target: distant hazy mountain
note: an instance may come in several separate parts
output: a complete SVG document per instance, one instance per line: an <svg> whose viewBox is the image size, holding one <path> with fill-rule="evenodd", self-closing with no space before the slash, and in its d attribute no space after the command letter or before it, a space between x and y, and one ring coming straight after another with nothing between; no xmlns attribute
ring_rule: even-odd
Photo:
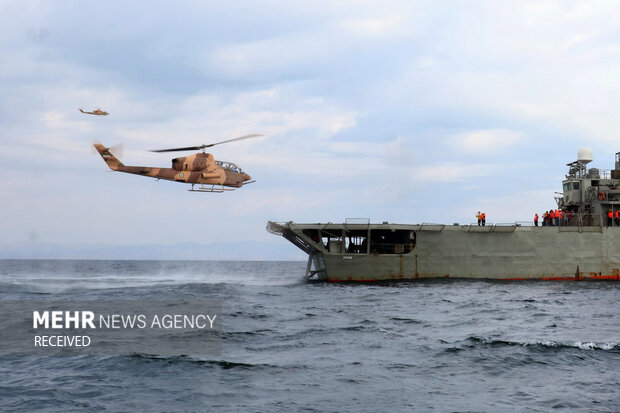
<svg viewBox="0 0 620 413"><path fill-rule="evenodd" d="M191 242L169 245L156 244L150 245L112 245L82 244L76 245L33 242L26 242L10 244L0 244L0 259L116 259L123 260L127 259L138 260L252 260L261 261L284 260L307 260L307 255L288 243L260 243L245 241L241 242L201 244Z"/></svg>

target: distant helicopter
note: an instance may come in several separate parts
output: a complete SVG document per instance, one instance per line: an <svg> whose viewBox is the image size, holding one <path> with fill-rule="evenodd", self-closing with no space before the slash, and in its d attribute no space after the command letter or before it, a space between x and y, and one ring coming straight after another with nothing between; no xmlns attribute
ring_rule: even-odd
<svg viewBox="0 0 620 413"><path fill-rule="evenodd" d="M80 108L79 111L85 114L97 115L102 116L107 116L109 113L99 108L96 108L95 110L88 112L90 111L85 111Z"/></svg>
<svg viewBox="0 0 620 413"><path fill-rule="evenodd" d="M202 150L202 152L187 156L172 159L172 168L168 168L133 166L126 166L111 153L109 148L95 142L94 146L111 170L178 182L191 184L189 191L200 192L214 192L219 193L236 189L255 181L238 166L234 163L215 160L212 154L204 152L205 148L229 142L261 136L260 134L253 134L210 144L188 147L155 150L151 152L166 152L196 150ZM194 190L196 184L201 186Z"/></svg>

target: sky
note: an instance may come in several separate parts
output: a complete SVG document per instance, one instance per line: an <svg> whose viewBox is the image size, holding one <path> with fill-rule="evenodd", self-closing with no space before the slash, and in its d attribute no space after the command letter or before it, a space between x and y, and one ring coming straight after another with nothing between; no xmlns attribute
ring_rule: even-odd
<svg viewBox="0 0 620 413"><path fill-rule="evenodd" d="M620 92L620 3L613 1L350 1L131 1L107 2L2 0L0 8L0 247L24 242L81 245L128 245L235 242L281 245L288 242L266 232L266 221L342 222L347 218L368 218L373 222L470 224L479 210L486 212L489 224L531 220L534 214L555 207L554 195L579 149L590 146L595 157L591 166L612 170L615 153L620 151L617 109ZM257 183L223 194L188 193L188 185L111 172L91 148L93 142L123 146L122 161L127 165L168 167L174 154L155 154L148 149L207 144L256 132L265 136L212 147L216 159L238 163ZM108 117L84 116L77 108L108 110Z"/></svg>

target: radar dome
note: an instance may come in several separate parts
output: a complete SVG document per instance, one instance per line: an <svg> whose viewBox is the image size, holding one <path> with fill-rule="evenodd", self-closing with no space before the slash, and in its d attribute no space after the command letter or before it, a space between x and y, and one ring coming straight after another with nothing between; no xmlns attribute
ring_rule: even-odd
<svg viewBox="0 0 620 413"><path fill-rule="evenodd" d="M578 162L585 164L590 163L593 159L592 151L590 148L584 147L585 148L581 148L578 152Z"/></svg>

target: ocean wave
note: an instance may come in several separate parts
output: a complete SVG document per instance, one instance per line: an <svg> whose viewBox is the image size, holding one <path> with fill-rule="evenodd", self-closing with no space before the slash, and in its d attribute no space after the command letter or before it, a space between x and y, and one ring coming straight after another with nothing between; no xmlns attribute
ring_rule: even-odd
<svg viewBox="0 0 620 413"><path fill-rule="evenodd" d="M414 319L397 317L392 317L388 319L391 321L395 321L396 323L403 324L419 324L423 323L422 321Z"/></svg>
<svg viewBox="0 0 620 413"><path fill-rule="evenodd" d="M269 363L257 363L238 361L233 361L221 359L207 359L191 356L162 356L136 353L129 356L120 356L112 357L118 361L129 358L136 362L141 363L145 362L150 363L159 363L179 365L186 364L196 366L218 368L222 370L254 370L258 371L263 370L280 370L284 371L298 369L306 369L309 367L304 364L283 364L281 365Z"/></svg>
<svg viewBox="0 0 620 413"><path fill-rule="evenodd" d="M246 331L236 331L222 332L222 336L223 340L235 337L242 337L260 335L267 336L275 332L270 329L256 329L258 330Z"/></svg>
<svg viewBox="0 0 620 413"><path fill-rule="evenodd" d="M515 346L535 348L546 349L552 348L557 349L570 349L593 350L620 352L620 344L615 342L610 342L604 343L591 341L583 342L565 343L549 340L542 340L534 342L523 342L504 340L491 339L478 336L470 336L467 340L475 345L480 344L490 346L509 346Z"/></svg>

